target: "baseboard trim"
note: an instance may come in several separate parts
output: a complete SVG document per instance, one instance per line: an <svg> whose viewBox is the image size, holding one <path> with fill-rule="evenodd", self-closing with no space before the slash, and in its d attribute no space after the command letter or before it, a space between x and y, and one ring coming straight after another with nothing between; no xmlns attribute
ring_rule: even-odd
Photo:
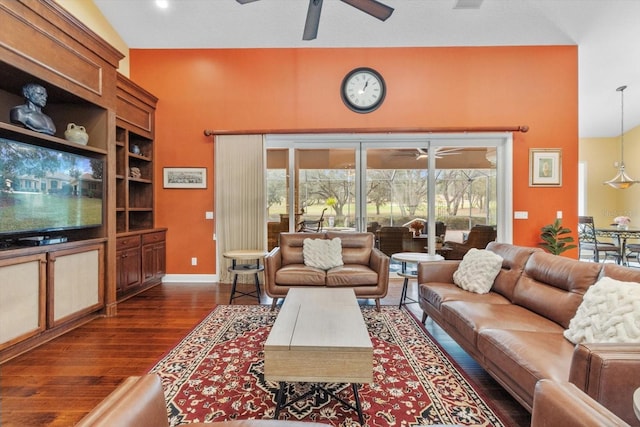
<svg viewBox="0 0 640 427"><path fill-rule="evenodd" d="M193 283L216 283L220 280L217 274L168 274L163 277L162 282L165 283L176 283L180 282Z"/></svg>

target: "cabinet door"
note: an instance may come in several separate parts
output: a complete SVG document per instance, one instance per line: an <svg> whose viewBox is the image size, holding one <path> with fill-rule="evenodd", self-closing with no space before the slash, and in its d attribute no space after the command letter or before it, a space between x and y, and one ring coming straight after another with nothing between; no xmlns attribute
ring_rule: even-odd
<svg viewBox="0 0 640 427"><path fill-rule="evenodd" d="M157 264L156 257L155 244L147 244L142 246L142 257L143 281L146 283L154 280L156 275L157 268L156 265Z"/></svg>
<svg viewBox="0 0 640 427"><path fill-rule="evenodd" d="M156 244L154 249L156 261L156 268L155 275L157 279L161 279L166 273L166 245L164 241L160 243Z"/></svg>
<svg viewBox="0 0 640 427"><path fill-rule="evenodd" d="M117 288L118 292L124 292L140 284L141 282L141 272L140 249L136 247L123 250L117 252L117 265L118 279Z"/></svg>
<svg viewBox="0 0 640 427"><path fill-rule="evenodd" d="M48 284L48 326L52 327L94 311L104 306L104 290L103 286L104 270L104 244L80 246L75 248L49 252L48 257L49 261Z"/></svg>
<svg viewBox="0 0 640 427"><path fill-rule="evenodd" d="M164 242L160 243L143 245L143 278L145 283L153 281L159 281L164 276L166 269L166 246Z"/></svg>
<svg viewBox="0 0 640 427"><path fill-rule="evenodd" d="M46 254L31 255L0 261L0 350L37 334L46 329L45 314L46 255Z"/></svg>

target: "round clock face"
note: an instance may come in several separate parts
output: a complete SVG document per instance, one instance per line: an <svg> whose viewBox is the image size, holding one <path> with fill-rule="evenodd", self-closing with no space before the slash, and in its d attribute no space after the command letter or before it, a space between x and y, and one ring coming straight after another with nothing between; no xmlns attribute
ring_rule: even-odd
<svg viewBox="0 0 640 427"><path fill-rule="evenodd" d="M385 97L386 89L384 80L378 72L370 68L361 67L353 70L346 75L342 83L341 94L343 100L346 106L352 110L359 113L368 113L373 111L381 105Z"/></svg>

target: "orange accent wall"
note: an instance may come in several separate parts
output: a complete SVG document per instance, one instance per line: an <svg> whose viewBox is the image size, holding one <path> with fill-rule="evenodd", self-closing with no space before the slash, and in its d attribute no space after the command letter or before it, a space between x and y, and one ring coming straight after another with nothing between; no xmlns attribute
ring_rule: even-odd
<svg viewBox="0 0 640 427"><path fill-rule="evenodd" d="M216 274L215 257L214 222L205 219L205 211L214 210L213 165L214 150L212 138L203 136L203 129L225 130L375 128L506 126L529 125L529 132L514 135L514 211L528 211L529 219L513 221L514 244L536 246L540 228L554 220L557 211L563 211L563 222L573 230L577 220L578 107L578 62L576 46L537 46L529 47L278 49L131 50L131 78L158 97L155 163L157 178L161 177L163 167L192 166L208 168L208 188L204 190L183 190L156 188L156 225L168 227L167 256L169 274ZM344 107L338 89L345 73L358 66L370 66L384 75L387 86L387 97L379 109L369 114L357 114ZM528 183L528 148L562 148L562 188L529 188ZM199 266L191 266L191 257L198 257Z"/></svg>

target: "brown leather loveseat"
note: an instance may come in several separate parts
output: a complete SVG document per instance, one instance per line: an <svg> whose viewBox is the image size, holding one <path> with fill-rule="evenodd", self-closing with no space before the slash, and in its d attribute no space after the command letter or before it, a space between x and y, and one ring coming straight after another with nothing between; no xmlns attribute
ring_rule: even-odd
<svg viewBox="0 0 640 427"><path fill-rule="evenodd" d="M536 384L540 379L550 379L557 382L570 382L631 425L640 425L633 411L632 398L634 390L640 386L640 344L606 344L584 343L576 345L566 339L563 334L577 310L587 289L603 275L620 281L640 282L640 270L621 266L580 261L550 254L537 249L492 242L486 247L503 258L502 267L488 293L482 294L465 291L453 284L453 275L461 261L449 260L418 264L419 303L423 311L423 323L429 315L438 324L515 398L531 412Z"/></svg>
<svg viewBox="0 0 640 427"><path fill-rule="evenodd" d="M293 287L350 287L354 289L357 298L368 298L375 299L377 308L380 309L380 299L386 296L388 288L389 257L374 247L374 233L336 232L310 233L288 233L280 233L280 246L273 249L265 258L265 290L268 296L273 298L273 307L277 304L277 299L286 297L288 290ZM305 266L303 254L303 243L305 239L331 239L340 238L342 245L342 258L345 265L326 270Z"/></svg>

